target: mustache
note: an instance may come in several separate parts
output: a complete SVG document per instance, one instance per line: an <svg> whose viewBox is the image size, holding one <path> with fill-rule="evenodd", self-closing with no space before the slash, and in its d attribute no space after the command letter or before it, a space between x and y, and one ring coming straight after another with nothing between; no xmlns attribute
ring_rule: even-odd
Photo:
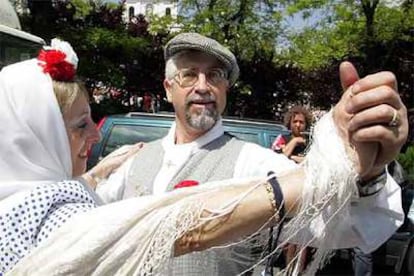
<svg viewBox="0 0 414 276"><path fill-rule="evenodd" d="M212 94L206 94L202 95L198 94L193 94L186 98L186 104L189 105L194 102L214 102L216 101L216 97Z"/></svg>

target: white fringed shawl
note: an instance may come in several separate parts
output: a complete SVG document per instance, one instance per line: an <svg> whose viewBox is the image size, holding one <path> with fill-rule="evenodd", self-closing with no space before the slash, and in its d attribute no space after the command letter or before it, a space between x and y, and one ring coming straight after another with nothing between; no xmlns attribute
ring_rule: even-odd
<svg viewBox="0 0 414 276"><path fill-rule="evenodd" d="M331 111L316 124L312 138L312 145L302 165L305 171L306 178L301 200L301 207L298 213L286 226L284 235L286 239L292 239L302 244L298 247L298 251L304 250L306 246L316 246L317 248L305 272L306 275L314 275L318 269L323 267L329 258L336 241L340 240L343 234L344 224L351 222L350 216L351 200L357 193L356 182L358 175L343 143L334 124ZM298 274L300 255L298 253L292 263L288 265L288 269L293 269L294 274Z"/></svg>
<svg viewBox="0 0 414 276"><path fill-rule="evenodd" d="M173 244L178 237L202 223L201 214L212 190L218 190L229 185L243 185L239 179L203 185L192 189L185 189L160 196L141 197L119 202L101 207L73 219L56 232L51 238L25 258L8 275L163 275L163 271L168 268L173 251ZM336 227L348 219L351 198L356 192L355 182L356 174L337 134L331 117L328 116L318 124L312 147L303 166L307 176L302 197L302 206L297 216L286 225L282 241L275 252L289 240L294 240L305 245L313 244L319 247L307 271L310 274L314 274L319 266L325 261L333 242L341 232ZM244 195L238 198L229 200L217 214L231 212ZM297 267L297 263L290 263L290 267ZM256 180L257 186L265 180Z"/></svg>
<svg viewBox="0 0 414 276"><path fill-rule="evenodd" d="M173 253L174 242L184 233L215 217L230 213L243 197L264 181L262 180L251 180L247 181L233 180L207 184L189 189L182 189L160 196L153 196L134 198L107 205L94 209L87 213L74 217L54 233L51 237L15 266L7 275L152 275L164 275L163 271L167 270ZM230 199L217 210L209 210L211 217L201 217L201 213L205 210L206 202L211 198L210 193L232 185L246 185L246 194L241 194L238 198Z"/></svg>

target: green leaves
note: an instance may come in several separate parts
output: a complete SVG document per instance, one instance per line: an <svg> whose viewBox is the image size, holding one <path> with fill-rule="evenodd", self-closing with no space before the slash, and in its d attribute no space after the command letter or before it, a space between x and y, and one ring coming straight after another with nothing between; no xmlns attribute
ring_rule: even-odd
<svg viewBox="0 0 414 276"><path fill-rule="evenodd" d="M73 0L69 3L75 7L76 12L74 16L75 19L82 19L89 15L93 8L89 1L81 0Z"/></svg>
<svg viewBox="0 0 414 276"><path fill-rule="evenodd" d="M360 73L363 75L381 70L392 70L398 77L401 97L408 104L412 106L413 98L411 91L413 90L412 71L407 64L413 64L412 52L414 40L412 33L414 25L414 11L412 1L405 1L400 5L386 5L376 0L362 0L358 1L344 0L335 0L313 1L301 0L289 1L282 1L289 15L300 15L317 19L313 27L304 29L299 32L290 32L288 36L290 44L288 49L281 51L282 57L278 57L279 60L290 60L306 73L312 75L326 73L327 67L337 66L341 60L350 59L360 65ZM312 99L316 104L318 96L314 95ZM319 90L310 93L320 93Z"/></svg>
<svg viewBox="0 0 414 276"><path fill-rule="evenodd" d="M414 146L409 146L405 152L406 153L400 153L397 158L397 160L402 166L407 174L409 180L413 182L414 182Z"/></svg>

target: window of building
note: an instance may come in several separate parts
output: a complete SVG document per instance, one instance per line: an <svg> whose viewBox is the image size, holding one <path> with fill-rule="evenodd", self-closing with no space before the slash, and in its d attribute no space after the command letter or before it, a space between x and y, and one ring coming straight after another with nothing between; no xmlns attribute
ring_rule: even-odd
<svg viewBox="0 0 414 276"><path fill-rule="evenodd" d="M130 7L129 9L129 13L127 14L129 14L129 18L130 20L134 17L135 13L135 11L134 7Z"/></svg>
<svg viewBox="0 0 414 276"><path fill-rule="evenodd" d="M171 16L171 8L167 7L165 11L165 15L167 16Z"/></svg>
<svg viewBox="0 0 414 276"><path fill-rule="evenodd" d="M154 10L153 4L147 4L145 9L145 11L146 9L145 14L148 16L153 14L153 8Z"/></svg>

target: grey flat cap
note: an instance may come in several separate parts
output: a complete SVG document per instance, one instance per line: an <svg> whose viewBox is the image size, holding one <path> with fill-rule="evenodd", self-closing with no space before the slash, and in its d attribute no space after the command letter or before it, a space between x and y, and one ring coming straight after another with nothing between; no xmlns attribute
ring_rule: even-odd
<svg viewBox="0 0 414 276"><path fill-rule="evenodd" d="M164 51L164 57L166 61L179 52L186 50L195 50L203 52L213 56L223 63L229 74L229 82L231 87L234 84L239 76L239 69L236 58L232 52L222 45L215 40L201 35L197 33L181 33L176 36L169 41L165 46Z"/></svg>

